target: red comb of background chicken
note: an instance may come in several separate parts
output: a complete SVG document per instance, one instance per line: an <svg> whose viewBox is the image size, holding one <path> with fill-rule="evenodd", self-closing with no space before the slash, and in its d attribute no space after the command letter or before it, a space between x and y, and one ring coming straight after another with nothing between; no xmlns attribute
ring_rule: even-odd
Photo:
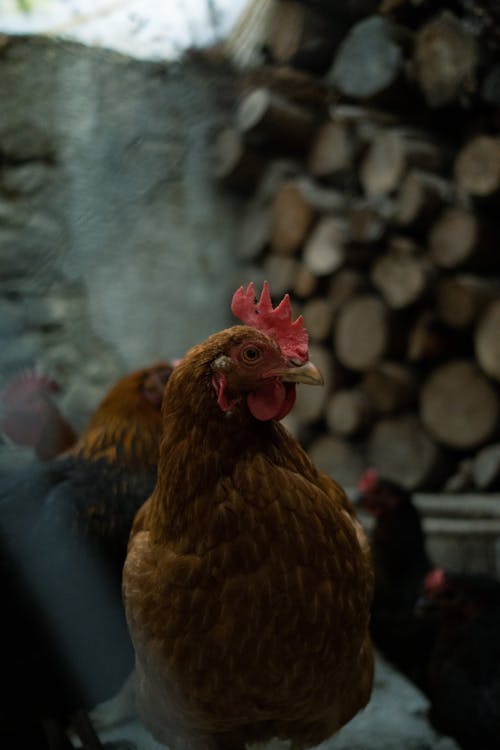
<svg viewBox="0 0 500 750"><path fill-rule="evenodd" d="M428 573L425 578L424 585L424 590L427 592L434 592L440 590L446 582L446 576L443 568L435 568Z"/></svg>
<svg viewBox="0 0 500 750"><path fill-rule="evenodd" d="M47 400L47 394L57 393L60 389L56 382L47 376L34 370L28 369L15 376L12 380L7 383L0 394L0 430L17 445L30 446L36 446L42 435L45 426L48 422L50 411L50 405ZM51 409L58 409L54 405Z"/></svg>
<svg viewBox="0 0 500 750"><path fill-rule="evenodd" d="M358 490L363 493L370 492L377 486L379 477L377 471L373 468L367 468L363 473L358 483Z"/></svg>
<svg viewBox="0 0 500 750"><path fill-rule="evenodd" d="M285 296L277 307L273 308L267 281L265 281L259 301L255 303L255 295L253 282L249 283L246 292L242 286L234 293L231 308L234 315L247 325L252 326L273 337L278 343L284 355L289 358L304 361L308 361L308 334L302 323L302 315L293 322L292 318L292 310L289 295Z"/></svg>
<svg viewBox="0 0 500 750"><path fill-rule="evenodd" d="M41 373L31 369L28 369L23 371L6 384L1 394L1 399L6 405L17 404L31 398L32 394L47 393L57 393L60 389L56 381Z"/></svg>

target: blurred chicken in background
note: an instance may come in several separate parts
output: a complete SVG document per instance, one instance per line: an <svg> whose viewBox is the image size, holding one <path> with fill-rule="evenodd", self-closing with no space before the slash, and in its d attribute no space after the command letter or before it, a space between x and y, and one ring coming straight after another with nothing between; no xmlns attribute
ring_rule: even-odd
<svg viewBox="0 0 500 750"><path fill-rule="evenodd" d="M423 680L422 668L433 638L433 627L415 616L414 607L421 593L424 580L432 565L426 550L425 538L419 513L413 502L411 493L395 482L380 477L376 471L370 468L365 471L358 484L358 501L361 508L376 520L370 536L375 575L375 586L371 624L371 631L375 645L386 658L421 687Z"/></svg>
<svg viewBox="0 0 500 750"><path fill-rule="evenodd" d="M437 628L436 638L427 663L426 691L431 703L430 719L438 730L455 738L464 750L499 750L500 740L500 581L486 574L456 573L436 569L427 574L424 594L417 607L421 618Z"/></svg>
<svg viewBox="0 0 500 750"><path fill-rule="evenodd" d="M66 729L70 718L85 748L99 747L99 742L85 711L114 694L133 669L133 652L126 626L121 598L121 576L129 532L135 514L155 485L161 426L160 411L164 388L173 367L167 362L161 362L122 378L105 396L80 438L65 454L46 463L19 457L7 447L2 449L0 488L0 573L3 595L0 634L4 650L2 660L0 741L1 747L20 746L25 740L35 747L68 748Z"/></svg>
<svg viewBox="0 0 500 750"><path fill-rule="evenodd" d="M74 445L77 439L76 433L59 408L53 396L59 392L59 386L55 380L33 370L25 370L8 382L0 394L0 429L8 439L16 445L32 447L38 459L42 461L50 460Z"/></svg>

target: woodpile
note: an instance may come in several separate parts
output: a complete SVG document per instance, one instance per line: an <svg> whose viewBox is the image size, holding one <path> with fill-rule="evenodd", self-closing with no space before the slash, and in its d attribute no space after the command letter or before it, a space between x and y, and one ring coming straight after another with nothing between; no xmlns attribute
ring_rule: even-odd
<svg viewBox="0 0 500 750"><path fill-rule="evenodd" d="M238 283L267 278L276 299L288 290L310 333L311 357L325 371L325 389L300 388L296 408L288 423L318 463L342 483L352 486L364 466L371 465L411 489L500 490L500 64L500 13L494 3L453 0L437 4L429 0L393 0L332 3L259 0L268 22L231 39L227 48L237 61L240 37L247 45L240 58L256 62L248 47L248 39L262 52L266 64L251 65L241 72L241 99L216 144L216 176L224 185L245 195L246 215L240 239ZM246 18L262 17L256 0Z"/></svg>

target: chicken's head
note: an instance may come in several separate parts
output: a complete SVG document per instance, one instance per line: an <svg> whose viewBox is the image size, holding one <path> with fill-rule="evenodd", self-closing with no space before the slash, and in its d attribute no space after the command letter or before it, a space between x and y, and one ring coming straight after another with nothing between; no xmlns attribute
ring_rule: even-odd
<svg viewBox="0 0 500 750"><path fill-rule="evenodd" d="M409 492L403 487L397 483L379 476L378 472L374 468L369 468L364 471L357 485L358 495L356 499L356 503L362 506L364 510L376 518L394 513L411 503L411 498Z"/></svg>
<svg viewBox="0 0 500 750"><path fill-rule="evenodd" d="M109 414L126 420L131 413L142 413L146 412L156 415L159 420L165 386L173 370L173 365L167 361L159 361L151 366L135 371L124 376L116 382L103 398L92 418L90 424L100 423L108 418Z"/></svg>
<svg viewBox="0 0 500 750"><path fill-rule="evenodd" d="M266 282L260 300L255 304L253 285L249 285L246 291L240 288L233 297L232 310L246 325L233 329L229 350L215 359L212 365L212 382L216 392L218 405L224 411L230 411L244 399L251 414L257 419L262 421L283 419L295 403L296 383L318 385L324 383L319 370L308 360L307 333L300 318L293 322L288 294L277 307L273 308Z"/></svg>

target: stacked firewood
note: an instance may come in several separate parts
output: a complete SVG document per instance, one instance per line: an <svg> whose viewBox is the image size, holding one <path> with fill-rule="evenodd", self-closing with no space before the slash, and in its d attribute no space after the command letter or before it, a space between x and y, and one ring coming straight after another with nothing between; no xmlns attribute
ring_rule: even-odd
<svg viewBox="0 0 500 750"><path fill-rule="evenodd" d="M288 290L310 333L311 357L326 375L324 389L301 388L290 428L299 436L317 463L348 485L355 481L363 467L369 464L412 489L494 490L500 486L500 12L493 3L458 0L442 3L425 0L384 0L374 13L373 2L322 3L281 1L266 5L265 40L248 25L229 41L233 59L266 60L242 73L241 97L231 123L217 136L214 171L221 182L246 196L246 216L239 241L240 283L267 278L277 299Z"/></svg>

